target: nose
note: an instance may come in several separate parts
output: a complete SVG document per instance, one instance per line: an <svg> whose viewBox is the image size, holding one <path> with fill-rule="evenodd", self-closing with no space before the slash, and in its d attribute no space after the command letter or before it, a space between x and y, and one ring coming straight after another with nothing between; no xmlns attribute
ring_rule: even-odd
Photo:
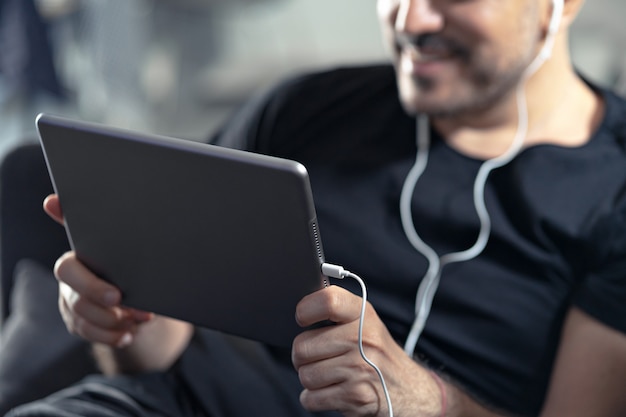
<svg viewBox="0 0 626 417"><path fill-rule="evenodd" d="M443 28L444 20L441 11L436 8L434 4L437 0L398 0L398 12L395 17L395 28L398 32L416 35L439 32Z"/></svg>

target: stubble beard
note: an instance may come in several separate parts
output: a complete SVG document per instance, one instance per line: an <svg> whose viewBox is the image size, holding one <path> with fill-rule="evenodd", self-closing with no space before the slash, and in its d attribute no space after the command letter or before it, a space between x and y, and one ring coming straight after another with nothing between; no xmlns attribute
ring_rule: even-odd
<svg viewBox="0 0 626 417"><path fill-rule="evenodd" d="M412 77L398 72L398 87L401 101L406 113L413 114L423 113L435 118L454 118L470 115L477 115L506 104L514 97L516 90L531 59L528 55L511 63L489 66L483 64L472 66L470 62L467 67L474 68L464 79L457 78L458 87L440 85L442 81L433 78L419 77Z"/></svg>

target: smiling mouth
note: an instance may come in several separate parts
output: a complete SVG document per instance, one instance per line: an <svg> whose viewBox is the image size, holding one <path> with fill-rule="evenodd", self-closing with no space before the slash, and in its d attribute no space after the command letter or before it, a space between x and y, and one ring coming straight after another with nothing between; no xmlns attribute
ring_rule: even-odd
<svg viewBox="0 0 626 417"><path fill-rule="evenodd" d="M428 34L417 37L404 34L397 34L396 39L396 51L402 60L408 60L416 64L424 64L450 60L462 56L463 49L454 42L435 34Z"/></svg>
<svg viewBox="0 0 626 417"><path fill-rule="evenodd" d="M399 49L398 52L403 59L407 59L416 64L438 62L452 59L455 55L449 49L437 48L420 48L410 45Z"/></svg>
<svg viewBox="0 0 626 417"><path fill-rule="evenodd" d="M459 63L457 54L441 50L436 51L428 50L423 51L418 49L405 47L398 51L396 66L399 73L409 77L415 81L420 83L425 82L431 83L438 79L449 76L452 72L456 73Z"/></svg>

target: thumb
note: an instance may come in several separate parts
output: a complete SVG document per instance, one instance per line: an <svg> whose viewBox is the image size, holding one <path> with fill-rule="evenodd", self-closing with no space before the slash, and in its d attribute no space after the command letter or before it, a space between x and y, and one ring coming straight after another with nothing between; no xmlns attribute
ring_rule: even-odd
<svg viewBox="0 0 626 417"><path fill-rule="evenodd" d="M45 198L43 204L43 208L46 213L54 220L63 226L64 221L62 212L58 196L55 194L51 194Z"/></svg>

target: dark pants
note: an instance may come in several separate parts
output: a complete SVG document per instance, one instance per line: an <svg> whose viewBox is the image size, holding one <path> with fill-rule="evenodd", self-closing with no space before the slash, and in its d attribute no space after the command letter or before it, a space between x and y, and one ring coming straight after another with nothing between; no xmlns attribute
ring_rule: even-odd
<svg viewBox="0 0 626 417"><path fill-rule="evenodd" d="M6 417L43 416L68 417L114 416L171 417L203 416L216 417L282 417L338 416L338 413L311 414L302 409L298 398L302 388L297 376L289 362L289 352L274 350L261 345L206 330L198 330L192 342L176 364L167 372L109 378L98 375L89 377L77 384L42 400L25 405L10 412Z"/></svg>

